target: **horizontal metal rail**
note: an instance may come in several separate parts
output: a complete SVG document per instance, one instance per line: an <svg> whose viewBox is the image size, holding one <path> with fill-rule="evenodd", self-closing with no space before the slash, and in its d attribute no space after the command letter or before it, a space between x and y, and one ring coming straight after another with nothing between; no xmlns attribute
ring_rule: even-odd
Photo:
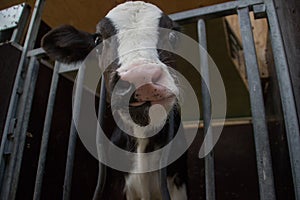
<svg viewBox="0 0 300 200"><path fill-rule="evenodd" d="M36 48L38 49L34 49L29 51L28 50L27 57L30 57L37 56L37 57L45 55L46 52L45 51L43 48Z"/></svg>
<svg viewBox="0 0 300 200"><path fill-rule="evenodd" d="M77 64L72 64L70 65L66 64L62 64L59 71L60 74L65 73L76 71L78 71L81 65L81 63L75 63Z"/></svg>
<svg viewBox="0 0 300 200"><path fill-rule="evenodd" d="M190 10L189 11L185 11L169 15L170 18L175 21L188 21L193 20L191 21L196 21L200 18L205 19L209 19L221 17L229 15L236 14L237 12L237 8L244 7L249 7L250 9L255 5L262 4L265 2L262 0L242 0L238 1L233 1L214 5Z"/></svg>

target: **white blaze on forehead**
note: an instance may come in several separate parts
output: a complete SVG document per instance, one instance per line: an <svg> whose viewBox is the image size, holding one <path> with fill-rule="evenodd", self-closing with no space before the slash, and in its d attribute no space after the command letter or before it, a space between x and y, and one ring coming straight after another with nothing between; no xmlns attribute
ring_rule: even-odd
<svg viewBox="0 0 300 200"><path fill-rule="evenodd" d="M116 7L109 12L106 17L110 19L113 23L118 33L117 36L119 45L118 47L119 63L123 69L119 69L118 71L122 71L133 62L137 62L139 60L145 60L151 62L160 62L158 54L156 48L158 41L158 29L162 11L154 5L147 3L138 1L136 2L127 2Z"/></svg>

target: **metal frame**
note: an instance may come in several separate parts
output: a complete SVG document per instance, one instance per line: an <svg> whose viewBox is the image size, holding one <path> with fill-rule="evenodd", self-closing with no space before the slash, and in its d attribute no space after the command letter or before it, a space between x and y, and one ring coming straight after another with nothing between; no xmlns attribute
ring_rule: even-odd
<svg viewBox="0 0 300 200"><path fill-rule="evenodd" d="M45 0L37 0L32 15L22 52L13 88L4 129L0 149L0 170L3 174L1 182L7 184L2 184L1 193L1 199L5 200L8 199L15 199L15 194L16 194L19 175L23 153L24 148L25 138L30 111L31 101L33 96L35 83L34 79L36 79L37 74L35 62L36 58L32 57L30 64L31 67L26 68L28 61L27 54L29 50L33 49L37 35L41 19L42 10ZM14 159L5 160L3 155L8 155L6 156ZM18 127L15 130L14 127ZM25 75L26 79L24 80Z"/></svg>
<svg viewBox="0 0 300 200"><path fill-rule="evenodd" d="M26 4L24 3L20 5L24 7L16 28L15 28L11 38L11 42L13 42L19 44L21 43L22 37L25 31L25 28L27 24L28 18L29 20L30 11L30 7Z"/></svg>
<svg viewBox="0 0 300 200"><path fill-rule="evenodd" d="M8 30L9 29L13 29L13 31L10 39L9 42L19 44L21 41L24 34L26 25L30 14L30 6L24 3L21 3L21 4L13 6L9 8L0 11L0 20L2 23L0 26L0 31Z"/></svg>
<svg viewBox="0 0 300 200"><path fill-rule="evenodd" d="M245 54L246 67L247 71L252 112L259 184L260 192L260 199L269 200L275 199L275 192L268 135L261 89L253 38L248 12L253 11L257 18L267 17L270 27L270 33L283 110L294 184L296 200L300 200L300 140L299 127L289 72L279 25L273 0L239 0L178 13L170 15L171 18L181 24L192 22L198 22L198 33L200 44L206 49L206 39L205 20L238 13L239 18ZM3 176L1 192L1 199L6 200L15 198L24 145L25 135L29 118L34 87L38 69L37 58L45 53L42 49L32 49L36 37L45 0L37 0L35 6L24 45L14 86L0 149L0 155L7 155L7 160L2 156L0 160L0 172ZM54 68L45 121L34 194L34 200L40 199L44 170L55 97L59 75L67 72L79 70L79 80L76 87L76 97L73 118L79 110L81 91L80 81L84 75L84 70L78 66L67 66L56 64ZM70 200L72 173L77 135L73 121L70 132L67 165L66 167L63 200ZM206 200L215 200L214 157L212 152L205 159ZM206 88L210 86L202 84L202 91L204 110L204 130L208 130L211 125L210 98ZM99 196L104 186L105 174L105 168L100 163L98 187L94 197ZM102 81L99 112L100 123L103 123L103 115L105 107L104 85ZM161 182L164 199L170 199L165 182ZM205 82L209 84L209 69L202 67ZM200 54L202 66L206 66L206 59ZM162 170L161 177L165 178L166 171ZM27 69L28 58L31 58Z"/></svg>

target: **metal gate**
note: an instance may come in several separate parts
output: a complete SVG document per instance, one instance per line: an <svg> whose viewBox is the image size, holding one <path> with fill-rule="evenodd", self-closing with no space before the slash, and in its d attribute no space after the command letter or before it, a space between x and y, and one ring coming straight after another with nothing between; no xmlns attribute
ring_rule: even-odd
<svg viewBox="0 0 300 200"><path fill-rule="evenodd" d="M205 48L207 44L205 20L234 14L238 14L244 52L250 96L257 164L260 199L265 200L276 199L268 134L261 86L255 49L249 12L253 12L256 18L267 18L279 87L286 132L287 136L295 196L296 200L300 200L300 140L299 127L292 88L289 72L275 7L273 0L239 0L178 13L170 15L171 18L181 24L192 22L198 22L198 30L199 42ZM34 44L38 31L45 0L37 0L33 11L19 63L8 111L0 148L1 200L8 200L15 199L18 183L26 135L36 80L40 63L45 51L41 49L34 49ZM54 104L60 74L78 70L78 66L66 66L56 63L54 67L45 120L34 193L34 200L40 199L50 130ZM74 160L75 144L77 137L76 128L72 121L69 140L63 195L64 200L70 199L72 172ZM215 193L214 156L211 152L205 159L205 170L206 200L212 200L216 199ZM209 95L206 91L202 90L204 113L204 126L206 130L210 125L210 106ZM103 113L104 94L100 96L100 114ZM82 91L78 83L76 90L76 96L80 96ZM203 69L204 79L208 80L208 69ZM80 105L75 101L74 116ZM79 69L78 76L79 84L83 73ZM19 27L19 31L23 31L23 27Z"/></svg>

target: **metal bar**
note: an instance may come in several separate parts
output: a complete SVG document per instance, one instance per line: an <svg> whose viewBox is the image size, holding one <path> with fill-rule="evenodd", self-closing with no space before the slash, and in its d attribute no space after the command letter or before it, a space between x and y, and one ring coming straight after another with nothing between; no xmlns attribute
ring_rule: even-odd
<svg viewBox="0 0 300 200"><path fill-rule="evenodd" d="M31 58L34 60L33 63L33 68L31 77L32 77L29 85L27 102L25 106L24 113L24 117L22 123L22 128L20 132L19 131L20 136L18 144L18 153L16 157L16 161L15 166L12 183L12 187L10 195L10 199L15 199L18 185L19 178L23 156L23 155L25 144L27 130L30 117L31 110L35 89L36 83L38 75L39 69L39 62L35 59L37 58ZM25 83L25 89L26 87L26 81ZM29 69L30 71L30 66Z"/></svg>
<svg viewBox="0 0 300 200"><path fill-rule="evenodd" d="M200 19L197 24L198 36L200 47L199 52L200 50L200 62L202 79L201 82L202 93L203 115L204 131L205 135L212 139L212 131L210 121L211 123L211 106L209 90L210 86L209 70L208 59L206 49L207 51L206 25L204 20ZM205 158L205 176L206 200L215 200L215 184L214 161L214 154L212 150ZM209 143L204 145L210 145ZM211 141L213 140L208 140Z"/></svg>
<svg viewBox="0 0 300 200"><path fill-rule="evenodd" d="M192 19L195 21L201 17L202 18L208 19L220 17L228 15L235 14L236 12L236 8L250 6L263 3L263 0L242 0L238 1L233 1L214 5L210 6L203 7L187 11L185 11L169 15L170 18L175 21L191 20Z"/></svg>
<svg viewBox="0 0 300 200"><path fill-rule="evenodd" d="M25 144L26 134L27 129L28 125L32 102L34 93L35 84L37 79L39 66L35 57L31 57L29 65L27 72L26 79L24 85L24 92L20 99L20 103L18 109L17 119L18 119L17 125L15 130L14 145L12 150L11 159L7 167L7 173L4 178L6 184L2 191L1 198L2 200L11 199L15 199L16 192L18 183L20 170L23 156L23 152Z"/></svg>
<svg viewBox="0 0 300 200"><path fill-rule="evenodd" d="M70 65L68 64L63 64L61 65L59 73L66 73L74 71L76 71L80 68L81 64L82 63L78 63Z"/></svg>
<svg viewBox="0 0 300 200"><path fill-rule="evenodd" d="M99 137L98 137L101 141L96 141L100 143L97 144L98 157L99 159L99 155L102 156L107 156L105 155L105 151L103 148L102 142L102 137L101 139L102 134L100 132L100 128L103 127L104 123L104 116L106 112L106 92L104 76L102 76L101 83L100 95L99 99L98 118L100 125L98 123L97 128L97 135L101 136ZM95 200L101 199L101 197L103 190L105 186L106 178L106 171L107 169L105 165L101 163L100 158L99 161L99 168L97 184L93 198Z"/></svg>
<svg viewBox="0 0 300 200"><path fill-rule="evenodd" d="M213 119L211 121L211 126L213 127L222 126L226 127L231 126L248 125L252 125L252 118L250 117L243 117L239 118L226 118L226 120L223 124L223 120ZM204 127L203 122L202 120L198 121L184 121L183 124L184 129L201 128L203 128ZM278 119L274 118L268 118L268 122L273 123L278 123L279 121Z"/></svg>
<svg viewBox="0 0 300 200"><path fill-rule="evenodd" d="M19 44L14 42L11 42L10 44L17 49L21 51L23 51L23 47Z"/></svg>
<svg viewBox="0 0 300 200"><path fill-rule="evenodd" d="M266 8L265 4L259 4L261 5L257 5L253 6L253 12L255 19L267 18L266 17Z"/></svg>
<svg viewBox="0 0 300 200"><path fill-rule="evenodd" d="M288 143L291 166L292 170L294 187L295 195L296 200L300 200L300 137L300 133L297 114L292 86L291 80L289 72L287 59L285 53L282 36L281 37L280 25L277 18L276 9L272 0L265 0L266 8L270 30L271 41L274 58L275 66L279 87L281 98L283 112Z"/></svg>
<svg viewBox="0 0 300 200"><path fill-rule="evenodd" d="M78 72L77 77L76 87L74 99L73 113L73 117L70 130L69 142L68 146L67 159L66 165L64 182L63 193L63 200L69 200L71 196L71 192L72 178L74 161L75 157L75 153L77 137L77 133L75 123L77 120L79 116L81 100L82 95L84 78L85 74L85 65L83 65L79 68ZM74 121L75 118L75 122Z"/></svg>
<svg viewBox="0 0 300 200"><path fill-rule="evenodd" d="M18 68L15 79L14 85L12 91L10 102L8 110L4 129L0 148L0 172L4 172L5 170L5 161L2 155L4 154L5 146L7 145L7 141L9 132L9 128L11 123L11 120L15 117L17 105L20 97L24 81L22 77L23 73L25 73L25 66L27 62L26 56L28 51L29 50L33 48L37 35L41 19L41 16L45 0L37 0L35 4L35 8L32 15L28 30L25 41L23 50L20 59ZM8 184L2 184L3 187L8 187Z"/></svg>
<svg viewBox="0 0 300 200"><path fill-rule="evenodd" d="M160 188L162 196L162 200L171 200L170 194L168 189L167 176L167 169L166 163L168 162L169 152L170 154L170 148L165 148L162 154L160 162L160 166L166 166L166 167L161 167L159 173L160 171ZM168 136L167 141L172 141L172 140L174 136L174 112L172 109L169 114L169 123Z"/></svg>
<svg viewBox="0 0 300 200"><path fill-rule="evenodd" d="M45 54L45 50L42 48L39 48L35 49L28 51L27 56L28 57L37 56L41 56Z"/></svg>
<svg viewBox="0 0 300 200"><path fill-rule="evenodd" d="M41 58L40 61L41 64L51 69L51 70L55 70L53 68L53 64L52 64L47 60ZM61 67L61 62L60 65Z"/></svg>
<svg viewBox="0 0 300 200"><path fill-rule="evenodd" d="M11 38L11 42L14 42L20 44L22 39L22 37L24 34L29 17L30 13L30 6L24 3L20 5L24 7L18 23L17 27L15 28Z"/></svg>
<svg viewBox="0 0 300 200"><path fill-rule="evenodd" d="M270 149L269 140L266 123L262 89L260 79L258 68L258 64L255 49L251 23L249 15L249 7L238 8L238 13L243 44L247 75L249 86L251 108L253 124L257 164L260 195L260 200L270 200L275 199L275 193L273 175L271 156Z"/></svg>
<svg viewBox="0 0 300 200"><path fill-rule="evenodd" d="M39 200L41 196L42 185L43 181L43 177L45 169L46 157L47 152L51 126L54 106L57 88L58 83L59 79L59 72L58 74L60 64L57 61L53 70L53 72L51 86L49 94L47 107L45 120L44 124L43 133L41 144L40 153L39 157L37 173L35 182L35 186L34 191L33 200Z"/></svg>
<svg viewBox="0 0 300 200"><path fill-rule="evenodd" d="M104 124L104 116L106 112L105 113L106 109L105 110L106 106L106 94L105 81L104 76L102 76L101 83L100 95L99 100L99 101L98 118L101 126L105 125ZM97 132L99 130L98 128Z"/></svg>

